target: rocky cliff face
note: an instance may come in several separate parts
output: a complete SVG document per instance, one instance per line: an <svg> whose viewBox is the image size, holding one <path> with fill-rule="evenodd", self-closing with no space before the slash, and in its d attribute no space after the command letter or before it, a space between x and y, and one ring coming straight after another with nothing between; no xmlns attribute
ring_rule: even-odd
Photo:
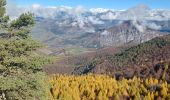
<svg viewBox="0 0 170 100"><path fill-rule="evenodd" d="M142 25L139 21L126 21L121 24L114 27L112 27L103 31L102 33L101 31L100 38L100 44L102 47L107 46L118 46L128 43L132 42L133 43L137 44L142 43L156 37L161 36L169 33L163 33L159 31L154 30Z"/></svg>

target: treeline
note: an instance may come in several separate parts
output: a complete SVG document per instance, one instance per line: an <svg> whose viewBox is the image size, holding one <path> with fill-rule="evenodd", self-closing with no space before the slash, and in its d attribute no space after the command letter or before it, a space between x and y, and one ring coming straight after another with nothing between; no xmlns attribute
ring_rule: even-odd
<svg viewBox="0 0 170 100"><path fill-rule="evenodd" d="M169 84L165 81L155 79L151 78L146 79L142 79L135 77L132 79L126 80L128 79L123 79L118 81L111 77L105 75L87 74L89 75L77 76L57 75L53 76L50 78L51 88L51 92L53 99L58 100L123 100L131 100L129 99L136 100L158 100L162 99L169 100L170 98L170 84Z"/></svg>

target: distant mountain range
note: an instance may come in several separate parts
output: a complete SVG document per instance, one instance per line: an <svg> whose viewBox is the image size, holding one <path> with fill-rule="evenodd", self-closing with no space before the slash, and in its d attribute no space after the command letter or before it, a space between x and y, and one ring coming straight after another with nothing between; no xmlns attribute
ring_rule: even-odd
<svg viewBox="0 0 170 100"><path fill-rule="evenodd" d="M86 9L80 6L75 8L63 6L57 7L42 7L38 5L35 5L31 8L27 8L20 12L30 11L34 13L37 23L32 32L33 37L40 40L46 44L50 47L62 48L70 46L76 46L86 48L99 48L107 46L118 46L124 43L131 42L137 43L141 43L149 40L155 37L164 35L170 33L170 10L158 9L151 9L145 5L141 4L126 10L122 10L106 9L100 8Z"/></svg>

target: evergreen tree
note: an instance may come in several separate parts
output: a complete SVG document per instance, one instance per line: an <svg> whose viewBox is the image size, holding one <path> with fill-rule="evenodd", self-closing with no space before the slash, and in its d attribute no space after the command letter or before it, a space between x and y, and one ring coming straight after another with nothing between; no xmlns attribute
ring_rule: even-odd
<svg viewBox="0 0 170 100"><path fill-rule="evenodd" d="M30 13L21 14L21 16L13 21L9 21L9 17L5 14L5 10L6 0L0 0L0 24L1 28L0 35L0 100L6 100L4 99L11 100L47 100L48 98L48 86L45 82L46 80L46 76L42 69L43 65L50 62L50 61L47 57L43 57L40 55L36 53L36 50L42 46L41 44L33 40L29 35L31 26L33 26L35 22L34 21L33 15Z"/></svg>
<svg viewBox="0 0 170 100"><path fill-rule="evenodd" d="M6 11L5 10L6 0L0 0L0 18L2 19L4 16Z"/></svg>

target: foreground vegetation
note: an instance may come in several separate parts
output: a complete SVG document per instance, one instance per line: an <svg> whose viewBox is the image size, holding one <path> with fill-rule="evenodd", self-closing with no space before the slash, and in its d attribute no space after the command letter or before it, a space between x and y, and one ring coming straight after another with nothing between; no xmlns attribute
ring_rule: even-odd
<svg viewBox="0 0 170 100"><path fill-rule="evenodd" d="M30 13L20 14L22 15L18 18L14 20L10 20L8 16L5 14L5 10L6 0L0 0L0 100L48 100L48 95L49 91L48 84L46 81L47 78L45 72L43 72L42 67L43 65L51 62L51 61L48 57L44 57L35 52L37 51L36 50L42 46L41 44L35 41L31 38L29 34L30 32L30 28L35 24L34 21L33 15Z"/></svg>
<svg viewBox="0 0 170 100"><path fill-rule="evenodd" d="M118 81L108 76L102 75L88 74L90 75L77 76L57 75L53 76L50 78L51 88L51 93L54 99L61 100L118 100L125 99L140 100L147 100L164 99L169 100L170 98L170 84L169 84L165 81L155 79L151 78L145 79L144 80L135 77L132 79L126 80L128 79L123 79Z"/></svg>

